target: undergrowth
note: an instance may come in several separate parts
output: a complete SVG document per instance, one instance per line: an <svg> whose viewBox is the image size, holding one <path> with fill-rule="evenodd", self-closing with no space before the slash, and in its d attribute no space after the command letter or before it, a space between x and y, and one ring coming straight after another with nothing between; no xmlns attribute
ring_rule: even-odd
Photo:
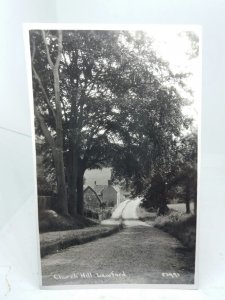
<svg viewBox="0 0 225 300"><path fill-rule="evenodd" d="M192 214L187 214L173 211L168 214L164 216L160 216L155 219L154 225L155 227L167 232L175 237L181 241L184 246L190 249L194 249L195 248L196 238L196 216Z"/></svg>

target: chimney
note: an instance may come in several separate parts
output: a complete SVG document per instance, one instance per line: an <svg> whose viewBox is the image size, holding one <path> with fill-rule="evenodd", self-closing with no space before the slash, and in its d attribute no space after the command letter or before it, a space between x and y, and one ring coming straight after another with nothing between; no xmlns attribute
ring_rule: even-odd
<svg viewBox="0 0 225 300"><path fill-rule="evenodd" d="M96 181L94 181L94 185L96 186Z"/></svg>
<svg viewBox="0 0 225 300"><path fill-rule="evenodd" d="M108 180L108 186L111 186L112 184L112 180Z"/></svg>

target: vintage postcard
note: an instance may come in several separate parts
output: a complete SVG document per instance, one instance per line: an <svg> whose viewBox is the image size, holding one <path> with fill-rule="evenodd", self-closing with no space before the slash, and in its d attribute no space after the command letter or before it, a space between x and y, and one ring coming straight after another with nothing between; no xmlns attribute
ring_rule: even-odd
<svg viewBox="0 0 225 300"><path fill-rule="evenodd" d="M97 26L46 24L26 25L29 78L32 97L31 107L33 119L37 184L37 198L42 287L64 287L82 285L142 285L146 286L195 288L197 271L196 256L198 126L199 103L201 96L201 80L200 29L195 26Z"/></svg>

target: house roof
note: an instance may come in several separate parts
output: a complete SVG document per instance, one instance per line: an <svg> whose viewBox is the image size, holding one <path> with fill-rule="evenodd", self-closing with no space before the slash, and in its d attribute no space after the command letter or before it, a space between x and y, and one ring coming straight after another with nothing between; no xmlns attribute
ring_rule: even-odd
<svg viewBox="0 0 225 300"><path fill-rule="evenodd" d="M92 187L88 186L84 189L84 192L89 189L95 194L97 198L101 205L101 201L98 195L94 189Z"/></svg>
<svg viewBox="0 0 225 300"><path fill-rule="evenodd" d="M107 185L95 185L93 188L93 189L99 196L104 189L105 187L106 189Z"/></svg>
<svg viewBox="0 0 225 300"><path fill-rule="evenodd" d="M114 187L116 186L108 185L97 185L93 186L93 191L94 189L97 194L98 195L100 196L102 192L105 188L111 187L117 192L118 192L118 188Z"/></svg>

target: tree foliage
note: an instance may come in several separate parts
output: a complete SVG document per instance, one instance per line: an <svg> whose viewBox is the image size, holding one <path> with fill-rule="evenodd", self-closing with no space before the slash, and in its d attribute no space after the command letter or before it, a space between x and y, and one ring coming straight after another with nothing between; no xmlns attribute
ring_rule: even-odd
<svg viewBox="0 0 225 300"><path fill-rule="evenodd" d="M178 91L178 86L185 88L183 82L186 74L173 74L167 63L157 56L152 47L151 40L142 32L112 31L78 31L44 31L36 30L30 32L33 79L34 103L36 122L36 134L43 136L49 148L51 155L49 163L54 170L56 180L61 212L74 215L83 213L83 178L86 168L97 168L110 164L114 169L114 177L131 181L135 195L142 193L153 174L169 172L175 149L183 128L188 128L190 122L182 113L182 107L185 103Z"/></svg>
<svg viewBox="0 0 225 300"><path fill-rule="evenodd" d="M190 214L190 201L193 200L194 202L195 212L196 214L197 182L197 132L191 132L181 138L177 145L169 171L162 176L160 173L156 173L152 180L147 185L144 193L143 206L147 208L153 207L154 208L160 208L162 212L166 212L166 206L168 203L169 198L178 197L186 203L186 212Z"/></svg>

